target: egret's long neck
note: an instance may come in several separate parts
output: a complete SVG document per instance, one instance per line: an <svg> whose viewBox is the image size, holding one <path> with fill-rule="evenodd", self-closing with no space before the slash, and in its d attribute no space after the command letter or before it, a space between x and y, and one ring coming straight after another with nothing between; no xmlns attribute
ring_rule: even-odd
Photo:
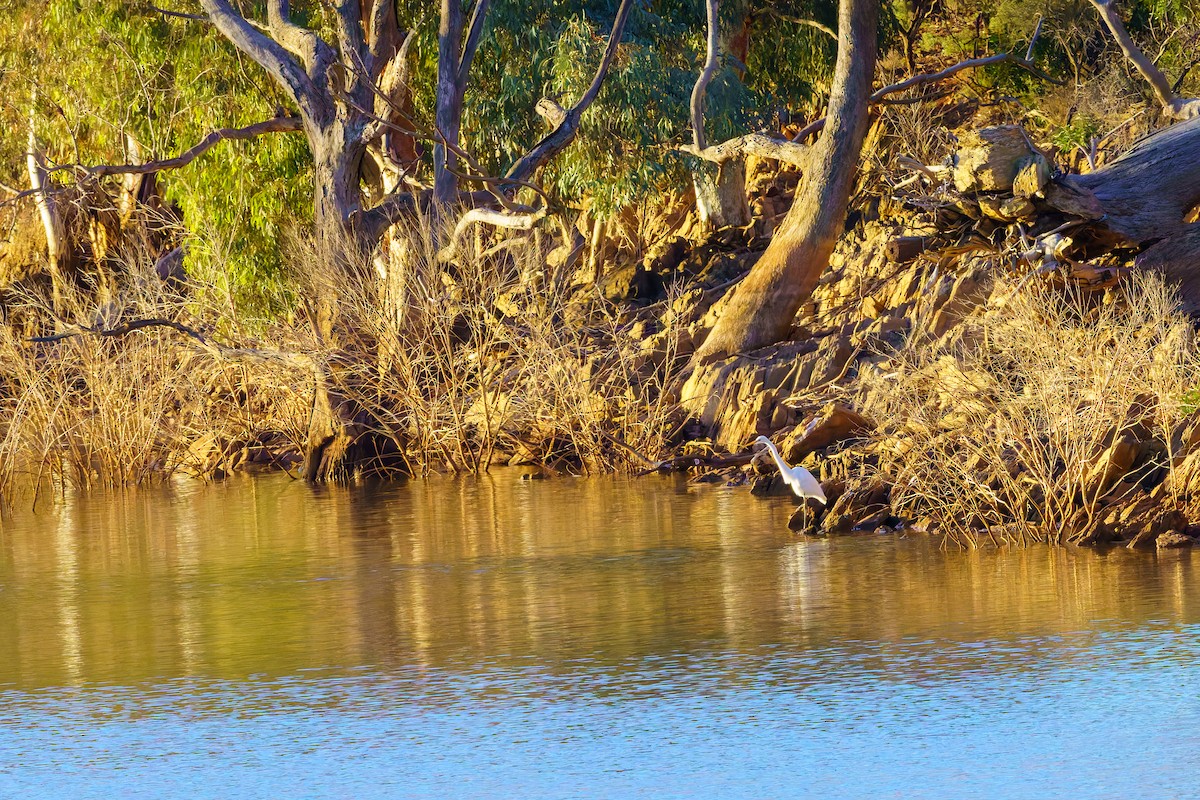
<svg viewBox="0 0 1200 800"><path fill-rule="evenodd" d="M777 465L781 473L786 473L790 466L782 459L781 455L775 446L771 441L766 440L765 443L769 450L773 459Z"/></svg>

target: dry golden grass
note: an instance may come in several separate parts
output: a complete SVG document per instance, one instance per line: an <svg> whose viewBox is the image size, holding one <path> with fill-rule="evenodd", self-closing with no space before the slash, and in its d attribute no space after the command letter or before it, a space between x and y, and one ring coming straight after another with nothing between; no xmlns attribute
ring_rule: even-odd
<svg viewBox="0 0 1200 800"><path fill-rule="evenodd" d="M1148 488L1163 479L1170 456L1171 431L1185 414L1183 398L1200 381L1200 357L1191 323L1179 312L1172 292L1156 277L1143 275L1104 295L1087 295L1043 284L1029 283L983 314L967 319L950 346L914 340L894 356L894 370L865 381L862 397L866 411L881 421L879 470L894 480L893 504L899 515L930 518L942 532L961 544L1001 541L1085 541L1100 506L1113 492L1129 490L1135 481ZM1138 454L1129 473L1121 469L1120 448L1133 452Z"/></svg>
<svg viewBox="0 0 1200 800"><path fill-rule="evenodd" d="M386 259L376 257L373 269L343 270L339 280L329 281L331 252L347 250L309 241L293 248L295 262L310 296L330 298L338 324L328 333L327 356L339 366L329 372L338 392L365 410L376 432L392 440L406 456L411 470L482 471L498 460L517 458L586 472L618 469L663 456L677 416L661 390L674 377L676 334L669 325L661 337L662 349L651 357L630 333L630 323L600 301L584 304L572 299L571 275L550 268L534 237L517 233L501 239L463 236L450 260L438 256L452 229L424 217L419 224L395 234Z"/></svg>
<svg viewBox="0 0 1200 800"><path fill-rule="evenodd" d="M129 259L113 299L100 307L86 286L64 293L57 309L35 288L11 293L7 313L25 324L0 326L0 501L22 486L93 487L144 483L176 472L211 473L226 451L286 447L300 453L309 439L317 392L326 390L339 409L351 408L356 434L394 443L406 472L443 469L474 472L513 458L582 472L621 469L662 457L679 418L662 393L678 366L675 329L666 324L654 350L644 351L641 337L631 335L632 321L598 299L572 300L571 275L551 270L532 236L517 234L500 240L466 237L452 260L439 257L438 244L449 236L427 220L395 238L387 258L358 255L344 242L297 242L290 257L311 302L305 305L310 324L269 326L257 337L247 333L218 287L196 285L178 293L156 276L150 259ZM112 337L94 334L146 319L169 320L204 334L205 343L169 327L148 327ZM32 341L37 335L80 332L57 341Z"/></svg>
<svg viewBox="0 0 1200 800"><path fill-rule="evenodd" d="M163 319L199 328L227 322L215 308L201 307L196 295L183 296L156 277L151 260L132 257L122 265L122 283L113 299L99 307L87 286L75 286L60 294L58 308L52 308L47 290L10 288L5 310L13 324L0 325L0 502L22 489L134 485L166 477L181 469L203 473L210 447L259 444L265 435L300 442L310 399L307 392L294 390L295 374L277 365L217 358L186 336L164 327L150 327L119 336L76 335L54 341L32 341L36 337L87 329L112 329L134 320Z"/></svg>

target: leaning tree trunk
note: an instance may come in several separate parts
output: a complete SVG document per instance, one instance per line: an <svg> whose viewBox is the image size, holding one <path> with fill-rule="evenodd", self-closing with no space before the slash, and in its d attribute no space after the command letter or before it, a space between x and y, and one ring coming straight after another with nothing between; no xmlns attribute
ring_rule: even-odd
<svg viewBox="0 0 1200 800"><path fill-rule="evenodd" d="M26 155L27 175L46 240L46 252L52 287L52 303L56 313L62 313L63 295L67 278L71 271L73 259L65 224L50 183L44 157L38 148L32 113L29 121L28 145Z"/></svg>
<svg viewBox="0 0 1200 800"><path fill-rule="evenodd" d="M811 293L827 264L844 222L868 121L868 104L875 64L878 3L874 0L841 0L839 12L839 47L827 125L815 146L795 201L771 243L744 281L734 290L711 333L698 350L693 363L698 367L730 355L746 352L784 339L797 311Z"/></svg>

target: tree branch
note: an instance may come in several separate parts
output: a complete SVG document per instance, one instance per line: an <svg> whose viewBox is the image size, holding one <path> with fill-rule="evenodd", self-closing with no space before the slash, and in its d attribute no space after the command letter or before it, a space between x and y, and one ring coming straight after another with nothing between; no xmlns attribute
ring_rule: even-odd
<svg viewBox="0 0 1200 800"><path fill-rule="evenodd" d="M767 12L781 20L792 23L811 27L830 37L836 42L838 38L837 33L829 27L819 22L810 19L797 17L780 12L774 8L768 7Z"/></svg>
<svg viewBox="0 0 1200 800"><path fill-rule="evenodd" d="M1125 27L1112 0L1090 0L1125 56L1134 66L1150 86L1164 113L1169 117L1179 120L1189 119L1200 115L1200 99L1179 97L1172 88L1165 74L1151 62L1135 43Z"/></svg>
<svg viewBox="0 0 1200 800"><path fill-rule="evenodd" d="M904 102L890 99L890 95L917 87L945 80L957 73L967 69L975 69L997 63L1010 63L1033 74L1041 79L1057 85L1064 85L1065 82L1054 78L1043 71L1031 62L1010 53L1003 53L991 56L965 60L937 72L919 74L900 82L886 86L876 91L870 96L869 101L872 105L886 102L892 104ZM806 126L791 139L792 142L798 142L821 131L825 125L825 118L819 118Z"/></svg>
<svg viewBox="0 0 1200 800"><path fill-rule="evenodd" d="M214 356L224 359L240 359L262 362L280 363L312 373L319 383L324 380L324 367L310 355L270 349L244 348L231 347L213 341L195 329L173 320L157 318L132 320L112 328L75 326L70 330L51 335L29 338L30 343L51 343L81 336L92 336L100 338L118 338L143 329L154 327L166 327L183 334L196 341L203 350Z"/></svg>
<svg viewBox="0 0 1200 800"><path fill-rule="evenodd" d="M369 12L368 39L368 49L371 61L370 72L373 77L379 77L390 63L400 48L401 36L395 10L394 0L373 0Z"/></svg>
<svg viewBox="0 0 1200 800"><path fill-rule="evenodd" d="M458 82L460 90L466 87L470 67L480 42L484 23L490 7L490 0L477 0L472 15L469 25L468 34L464 43L459 61Z"/></svg>
<svg viewBox="0 0 1200 800"><path fill-rule="evenodd" d="M719 0L706 0L707 36L705 64L692 90L690 101L690 109L693 134L693 147L697 153L703 152L706 147L704 112L707 88L719 67Z"/></svg>
<svg viewBox="0 0 1200 800"><path fill-rule="evenodd" d="M563 121L511 167L505 177L515 180L528 180L536 170L567 147L576 137L581 116L597 97L614 58L633 4L633 0L623 0L616 15L604 55L591 84L583 96L567 113Z"/></svg>
<svg viewBox="0 0 1200 800"><path fill-rule="evenodd" d="M722 143L699 150L693 145L686 145L680 148L682 151L717 164L736 158L743 158L748 155L772 159L797 166L802 168L806 166L810 148L797 142L780 139L757 133L734 138Z"/></svg>
<svg viewBox="0 0 1200 800"><path fill-rule="evenodd" d="M300 109L305 118L316 122L324 119L328 105L321 93L305 71L288 53L281 44L255 29L249 22L236 11L228 0L200 0L201 5L218 31L246 55L266 70L284 89ZM284 0L273 0L272 7L278 4L286 7Z"/></svg>
<svg viewBox="0 0 1200 800"><path fill-rule="evenodd" d="M210 133L194 146L179 155L172 158L138 164L110 165L67 165L55 168L57 171L66 170L80 171L92 176L98 177L121 174L139 175L184 167L223 140L247 140L267 133L300 131L304 128L301 119L297 117L278 117L243 127L218 129Z"/></svg>
<svg viewBox="0 0 1200 800"><path fill-rule="evenodd" d="M308 76L314 87L323 90L327 85L329 68L336 62L336 56L332 49L313 31L291 22L289 0L271 0L267 4L268 27L272 37L288 50L303 60Z"/></svg>
<svg viewBox="0 0 1200 800"><path fill-rule="evenodd" d="M542 206L536 209L527 208L517 213L510 213L484 208L475 208L468 211L459 219L447 245L438 254L438 260L442 263L451 262L457 253L458 243L464 233L475 224L487 224L495 227L513 230L531 230L537 222L546 216L546 207Z"/></svg>

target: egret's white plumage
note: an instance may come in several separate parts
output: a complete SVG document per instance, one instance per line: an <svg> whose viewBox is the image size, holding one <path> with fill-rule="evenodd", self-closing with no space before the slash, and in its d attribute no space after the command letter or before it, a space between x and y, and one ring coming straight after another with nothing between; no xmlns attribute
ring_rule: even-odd
<svg viewBox="0 0 1200 800"><path fill-rule="evenodd" d="M807 470L800 466L790 466L782 457L775 445L767 437L759 435L752 444L764 444L768 449L779 470L784 481L800 499L812 498L825 505L827 501L820 482Z"/></svg>

